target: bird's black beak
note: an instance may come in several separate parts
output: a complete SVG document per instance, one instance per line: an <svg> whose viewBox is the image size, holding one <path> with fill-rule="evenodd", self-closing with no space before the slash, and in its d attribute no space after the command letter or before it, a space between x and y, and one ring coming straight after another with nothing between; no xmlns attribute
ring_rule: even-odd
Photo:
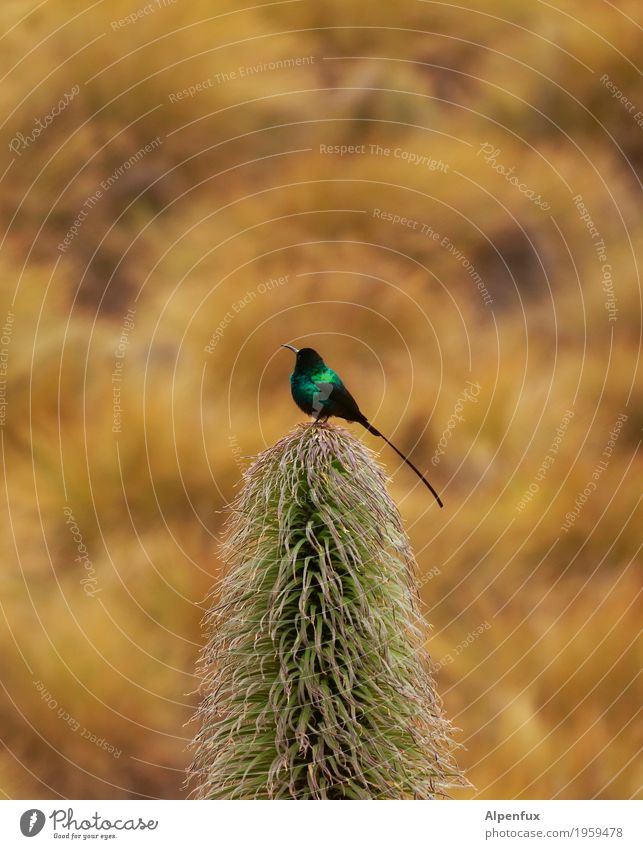
<svg viewBox="0 0 643 849"><path fill-rule="evenodd" d="M291 345L287 344L282 344L281 347L289 349L295 353L297 354L300 350Z"/></svg>

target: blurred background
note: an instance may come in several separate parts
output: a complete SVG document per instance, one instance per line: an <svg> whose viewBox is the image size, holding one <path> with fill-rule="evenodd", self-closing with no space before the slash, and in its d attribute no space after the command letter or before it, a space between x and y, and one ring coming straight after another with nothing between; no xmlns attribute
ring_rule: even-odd
<svg viewBox="0 0 643 849"><path fill-rule="evenodd" d="M519 4L505 0L460 5L404 0L381 9L372 3L298 0L251 5L175 0L2 4L0 386L4 524L0 594L0 789L6 798L184 797L205 599L220 574L217 546L227 506L251 457L302 419L289 394L292 357L279 343L316 347L342 374L370 418L426 471L447 505L441 512L419 482L381 442L351 425L384 463L415 551L439 690L461 746L458 758L473 786L456 792L463 798L640 798L643 781L641 703L641 380L637 365L641 336L641 292L636 259L643 235L638 171L643 159L640 6L635 0Z"/></svg>

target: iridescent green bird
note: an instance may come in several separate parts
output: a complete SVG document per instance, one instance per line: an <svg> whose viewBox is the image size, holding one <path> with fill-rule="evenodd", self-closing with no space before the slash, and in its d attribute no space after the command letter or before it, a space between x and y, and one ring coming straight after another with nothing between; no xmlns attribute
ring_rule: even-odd
<svg viewBox="0 0 643 849"><path fill-rule="evenodd" d="M292 350L296 355L295 368L290 378L292 396L299 409L312 416L320 423L332 416L340 417L350 422L360 423L372 434L382 438L417 475L431 492L442 509L443 504L436 491L411 461L386 437L372 425L360 410L357 403L337 373L325 364L321 356L312 348L298 349L291 345L285 344L281 346Z"/></svg>

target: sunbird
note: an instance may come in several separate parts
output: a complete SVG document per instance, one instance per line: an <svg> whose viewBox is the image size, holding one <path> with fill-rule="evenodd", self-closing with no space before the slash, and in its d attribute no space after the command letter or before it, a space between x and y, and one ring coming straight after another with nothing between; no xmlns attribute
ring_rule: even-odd
<svg viewBox="0 0 643 849"><path fill-rule="evenodd" d="M385 436L370 423L337 373L325 364L321 356L312 348L298 349L288 343L280 346L289 349L296 354L295 368L290 377L292 397L299 408L308 415L312 415L317 422L322 422L333 416L342 418L349 422L356 422L362 425L372 434L383 439L417 475L431 492L442 509L443 504L436 491L411 461Z"/></svg>

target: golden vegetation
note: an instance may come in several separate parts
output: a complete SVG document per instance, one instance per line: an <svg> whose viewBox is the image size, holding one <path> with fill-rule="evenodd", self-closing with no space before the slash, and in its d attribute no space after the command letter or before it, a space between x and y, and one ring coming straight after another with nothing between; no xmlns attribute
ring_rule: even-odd
<svg viewBox="0 0 643 849"><path fill-rule="evenodd" d="M446 502L443 512L385 446L382 453L420 568L439 690L465 749L458 758L475 788L458 792L495 798L640 796L640 607L641 381L635 369L642 323L636 260L642 237L637 169L643 158L635 3L542 5L495 0L469 9L437 3L276 3L241 11L231 2L153 3L134 21L131 1L89 6L58 0L33 9L26 2L3 5L2 165L2 444L4 468L0 648L2 655L0 786L7 797L180 796L187 764L204 598L220 573L215 553L225 506L234 495L246 458L280 438L300 417L289 396L290 355L277 349L281 341L312 345L342 374L368 416L427 470ZM451 419L469 380L480 392ZM430 462L445 431L445 453ZM575 502L594 480L577 516ZM578 194L598 236L583 219ZM354 148L344 155L319 146ZM635 110L613 95L624 91Z"/></svg>

